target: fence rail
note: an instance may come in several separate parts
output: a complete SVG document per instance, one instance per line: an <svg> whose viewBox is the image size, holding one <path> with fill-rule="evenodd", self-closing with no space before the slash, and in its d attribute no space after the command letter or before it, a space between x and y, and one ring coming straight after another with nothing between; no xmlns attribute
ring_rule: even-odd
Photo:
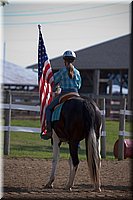
<svg viewBox="0 0 133 200"><path fill-rule="evenodd" d="M11 131L18 132L40 133L40 128L27 127L17 126L11 126L12 110L37 112L39 116L40 109L40 105L39 107L37 99L38 94L37 93L33 93L32 92L30 102L29 99L29 93L26 97L26 93L14 93L15 97L15 100L12 93L8 92L9 93L6 93L4 98L5 98L4 102L6 102L0 106L4 109L5 118L5 122L4 126L0 127L4 132L4 154L7 155L10 153L10 133ZM126 110L126 99L122 97L121 101L119 113L120 118L119 125L119 131L118 138L119 136L118 153L118 160L122 160L123 159L124 151L124 137L127 136L129 137L132 136L132 133L128 132L125 131L125 121L126 115L132 116L133 112L129 110ZM101 156L102 158L106 158L106 136L105 117L105 113L107 117L107 110L104 105L108 106L107 103L107 99L99 97L100 101L100 105L99 105L102 117L102 123L101 142ZM33 103L33 105L30 104L31 100ZM23 101L19 101L22 100L23 97ZM34 97L35 94L35 99ZM19 102L21 103L16 103ZM23 103L25 104L20 104Z"/></svg>
<svg viewBox="0 0 133 200"><path fill-rule="evenodd" d="M9 103L11 104L2 104L2 108L8 110L9 110L9 112L12 110L20 110L33 111L40 112L40 106L33 106L18 104L13 104ZM9 125L5 126L2 126L2 130L4 131L8 131L8 132L12 131L19 132L29 132L36 133L40 133L41 129L39 128L28 127L18 126L10 126L10 123L9 121L9 124ZM10 121L10 120L12 119L8 120Z"/></svg>
<svg viewBox="0 0 133 200"><path fill-rule="evenodd" d="M2 104L2 108L4 109L11 110L22 110L33 111L40 112L40 106L31 106L27 105L15 104ZM12 131L18 131L19 129L19 127L20 127L20 131L22 130L22 126L21 126L17 126L16 130L14 127L16 126L2 126L2 130L6 131L10 129ZM27 132L29 132L31 128L32 129L34 130L30 132L37 132L35 131L39 132L40 129L38 128L24 127L23 128L25 131L26 129L27 128ZM102 116L105 116L105 110L100 110ZM101 133L101 135L105 135L105 132L106 131L101 131L104 132L104 133Z"/></svg>
<svg viewBox="0 0 133 200"><path fill-rule="evenodd" d="M8 131L21 132L25 132L36 133L40 133L41 129L39 128L28 127L18 126L2 126L2 131Z"/></svg>
<svg viewBox="0 0 133 200"><path fill-rule="evenodd" d="M11 101L12 100L10 96L8 99L9 103L2 104L2 108L8 112L5 112L5 126L2 126L2 130L4 131L4 153L5 155L9 155L10 151L10 131L21 132L40 133L41 129L39 128L28 127L16 126L11 126L11 111L14 110L22 110L33 111L40 112L40 106L33 106L18 104L12 104ZM102 117L102 121L103 127L102 125L101 140L101 157L104 158L106 157L106 138L105 121L105 98L103 101L101 112Z"/></svg>
<svg viewBox="0 0 133 200"><path fill-rule="evenodd" d="M120 110L120 114L125 115L127 115L132 116L133 114L133 112L130 110Z"/></svg>
<svg viewBox="0 0 133 200"><path fill-rule="evenodd" d="M33 106L18 104L4 104L2 105L4 109L9 109L14 110L12 109L17 110L33 111L38 111L36 112L40 111L40 106Z"/></svg>

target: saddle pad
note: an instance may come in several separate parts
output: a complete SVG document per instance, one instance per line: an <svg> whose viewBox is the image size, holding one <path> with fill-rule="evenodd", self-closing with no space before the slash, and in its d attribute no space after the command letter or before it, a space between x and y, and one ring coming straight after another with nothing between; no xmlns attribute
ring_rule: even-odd
<svg viewBox="0 0 133 200"><path fill-rule="evenodd" d="M64 103L65 102L62 103L57 106L52 114L52 117L51 121L56 121L60 119L60 115L62 107Z"/></svg>

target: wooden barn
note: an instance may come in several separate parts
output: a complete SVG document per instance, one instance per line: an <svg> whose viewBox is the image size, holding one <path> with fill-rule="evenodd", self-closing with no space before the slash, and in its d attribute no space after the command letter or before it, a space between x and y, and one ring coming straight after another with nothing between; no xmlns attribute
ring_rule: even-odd
<svg viewBox="0 0 133 200"><path fill-rule="evenodd" d="M113 89L112 92L115 94L123 94L121 93L127 94L128 88L128 73L130 58L129 60L130 52L130 35L126 35L97 45L80 50L76 51L77 58L74 65L79 69L82 77L82 87L80 91L80 93L86 93L98 95L103 95L108 93L107 88L108 90L107 86ZM63 65L62 55L61 57L55 58L51 60L51 64L54 71L60 69ZM113 85L117 86L119 86L114 88Z"/></svg>
<svg viewBox="0 0 133 200"><path fill-rule="evenodd" d="M74 64L76 68L80 71L82 79L82 86L79 92L82 95L89 96L96 100L97 104L100 99L106 98L106 103L107 115L110 116L110 113L119 113L121 99L125 97L128 98L129 94L129 82L129 78L130 54L130 43L131 35L129 34L98 44L81 50L75 51L77 57ZM54 73L58 70L63 67L64 63L61 55L60 57L51 59L51 65ZM37 64L33 65L27 68L37 69Z"/></svg>
<svg viewBox="0 0 133 200"><path fill-rule="evenodd" d="M80 93L96 95L105 95L109 93L110 92L114 92L112 93L118 95L127 94L128 92L128 71L130 63L130 34L124 36L108 41L83 49L76 51L75 51L77 56L76 60L74 64L76 68L80 71L82 78L82 86L80 92ZM52 66L53 72L55 72L61 68L64 64L62 57L62 56L50 60ZM37 64L33 65L28 67L28 68L37 69ZM112 86L112 91L111 89Z"/></svg>

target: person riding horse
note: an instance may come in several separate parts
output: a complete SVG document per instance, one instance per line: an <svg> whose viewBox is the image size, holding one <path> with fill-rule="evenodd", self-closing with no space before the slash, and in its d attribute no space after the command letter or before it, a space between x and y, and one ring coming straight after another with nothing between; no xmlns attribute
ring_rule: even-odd
<svg viewBox="0 0 133 200"><path fill-rule="evenodd" d="M51 141L53 149L53 159L52 163L51 174L48 181L45 186L45 188L53 188L59 155L60 151L60 147L63 141L68 142L70 157L69 161L70 169L70 173L68 182L66 185L65 189L71 191L73 186L74 180L79 163L79 158L78 154L79 144L85 138L86 154L87 162L90 173L90 176L94 187L94 191L99 192L101 191L100 172L101 165L100 148L100 140L102 124L102 120L101 113L98 107L94 101L90 98L84 98L79 96L78 91L81 86L81 79L79 71L72 64L76 57L75 53L71 51L66 51L63 56L65 66L56 73L54 75L55 86L61 86L61 92L52 102L47 108L46 116L47 124L47 129L49 138L52 138ZM52 129L54 130L52 134Z"/></svg>
<svg viewBox="0 0 133 200"><path fill-rule="evenodd" d="M51 124L52 112L54 108L58 103L59 105L59 100L62 96L71 92L77 93L78 95L78 90L80 89L81 85L81 79L80 72L76 69L72 63L73 63L76 58L76 56L75 52L68 50L64 52L63 57L65 66L58 71L59 72L54 73L54 82L55 86L59 86L61 89L61 93L53 99L53 101L47 106L46 111L46 115L47 133L47 137L50 138L52 137L52 128Z"/></svg>

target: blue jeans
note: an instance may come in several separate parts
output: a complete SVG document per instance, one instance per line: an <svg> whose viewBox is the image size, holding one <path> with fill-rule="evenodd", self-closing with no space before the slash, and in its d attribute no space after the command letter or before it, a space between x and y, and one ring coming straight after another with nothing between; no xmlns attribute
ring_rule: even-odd
<svg viewBox="0 0 133 200"><path fill-rule="evenodd" d="M49 122L51 122L52 114L52 112L54 108L58 103L59 105L59 100L61 96L66 94L70 92L79 92L75 89L68 89L70 90L65 90L60 93L62 94L60 94L56 97L55 97L51 103L47 106L46 111L46 120L47 124Z"/></svg>

